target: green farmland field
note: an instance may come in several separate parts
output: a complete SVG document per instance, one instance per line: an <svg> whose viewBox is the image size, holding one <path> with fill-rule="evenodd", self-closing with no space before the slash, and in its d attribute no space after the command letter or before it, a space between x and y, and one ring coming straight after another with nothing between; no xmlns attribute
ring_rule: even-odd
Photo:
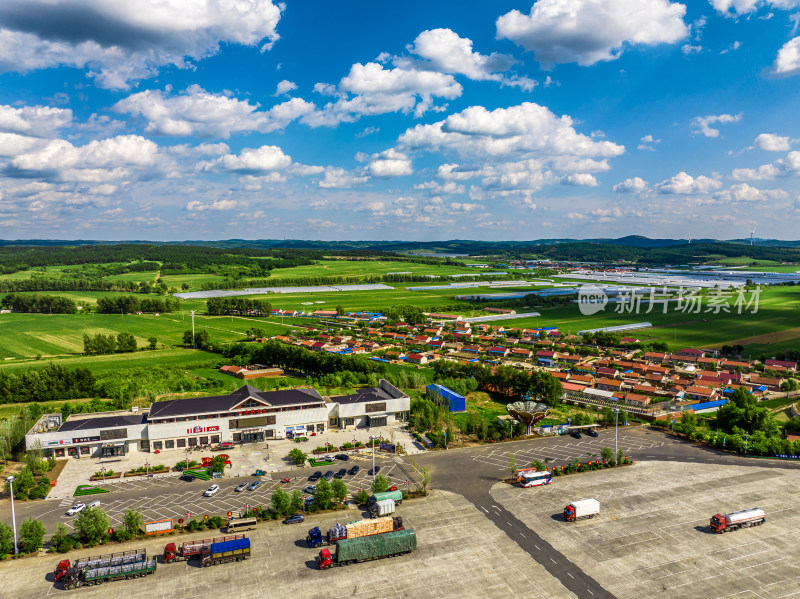
<svg viewBox="0 0 800 599"><path fill-rule="evenodd" d="M0 314L0 359L29 358L39 355L45 358L74 355L83 353L83 334L117 334L121 332L128 332L134 335L139 346L146 346L148 337L156 337L161 348L181 345L183 333L191 328L191 316L187 313L152 315L126 315L86 314L66 315L14 314ZM212 317L197 315L195 319L196 329L205 328L210 334L212 341L221 342L242 341L247 329L255 327L263 329L270 335L282 333L289 327L277 323L255 318L231 317Z"/></svg>
<svg viewBox="0 0 800 599"><path fill-rule="evenodd" d="M213 366L225 359L217 354L187 348L183 349L144 350L133 353L93 356L84 356L58 359L57 364L68 368L81 367L86 368L95 373L100 373L138 367L163 367L178 366L192 369ZM9 372L43 367L50 363L49 359L7 362L0 364L0 371Z"/></svg>
<svg viewBox="0 0 800 599"><path fill-rule="evenodd" d="M444 275L468 273L474 272L475 276L480 276L482 269L468 268L459 266L422 264L411 262L368 260L320 260L317 264L284 269L273 270L271 277L277 279L282 278L306 276L362 276L379 275L391 273L408 272L418 275Z"/></svg>

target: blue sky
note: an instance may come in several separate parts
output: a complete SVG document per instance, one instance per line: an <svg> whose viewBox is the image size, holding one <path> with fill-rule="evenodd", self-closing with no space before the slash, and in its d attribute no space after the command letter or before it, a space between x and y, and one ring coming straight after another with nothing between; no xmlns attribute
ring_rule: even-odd
<svg viewBox="0 0 800 599"><path fill-rule="evenodd" d="M742 238L756 226L756 237L800 239L800 0L560 0L472 2L301 2L278 4L256 0L5 0L0 7L0 234L3 238L190 239L261 238L394 240L583 238L624 236Z"/></svg>

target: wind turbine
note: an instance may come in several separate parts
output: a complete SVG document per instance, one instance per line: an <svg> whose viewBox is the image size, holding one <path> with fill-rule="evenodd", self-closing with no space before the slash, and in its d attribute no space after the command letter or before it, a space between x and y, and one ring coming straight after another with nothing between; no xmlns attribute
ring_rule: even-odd
<svg viewBox="0 0 800 599"><path fill-rule="evenodd" d="M754 244L754 234L756 230L756 229L755 225L750 234L750 245L753 246Z"/></svg>
<svg viewBox="0 0 800 599"><path fill-rule="evenodd" d="M691 233L689 233L688 240L688 245L691 245L692 237Z"/></svg>

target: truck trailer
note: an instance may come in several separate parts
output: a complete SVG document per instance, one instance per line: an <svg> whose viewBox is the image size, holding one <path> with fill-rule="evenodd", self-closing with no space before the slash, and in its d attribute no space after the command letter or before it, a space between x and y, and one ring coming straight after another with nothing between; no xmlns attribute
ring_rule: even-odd
<svg viewBox="0 0 800 599"><path fill-rule="evenodd" d="M711 517L710 522L710 528L717 533L723 533L753 526L757 526L765 523L765 514L763 510L759 508L753 508L745 510L722 515L718 514Z"/></svg>
<svg viewBox="0 0 800 599"><path fill-rule="evenodd" d="M395 512L396 506L395 501L390 498L379 500L369 505L369 510L372 518L382 517L387 516Z"/></svg>
<svg viewBox="0 0 800 599"><path fill-rule="evenodd" d="M189 541L183 543L177 547L175 543L170 543L166 545L163 553L163 563L167 564L176 561L183 561L200 557L204 549L214 543L220 543L233 540L243 539L244 535L240 534L220 537L215 538Z"/></svg>
<svg viewBox="0 0 800 599"><path fill-rule="evenodd" d="M55 581L60 581L67 573L72 568L79 570L90 568L96 568L108 566L114 566L146 561L146 549L133 550L102 555L86 558L78 558L72 564L69 559L61 560L58 564L54 573Z"/></svg>
<svg viewBox="0 0 800 599"><path fill-rule="evenodd" d="M398 490L393 491L389 491L376 493L370 497L368 501L369 505L371 505L378 501L388 499L392 499L397 504L402 504L403 495L402 491Z"/></svg>
<svg viewBox="0 0 800 599"><path fill-rule="evenodd" d="M247 537L239 539L220 542L215 542L208 546L204 547L201 553L201 566L206 567L234 561L242 561L250 557L250 541Z"/></svg>
<svg viewBox="0 0 800 599"><path fill-rule="evenodd" d="M564 509L563 513L565 520L569 522L584 518L591 518L600 513L600 503L595 499L584 499L569 503Z"/></svg>
<svg viewBox="0 0 800 599"><path fill-rule="evenodd" d="M394 532L390 532L369 536L336 541L334 554L327 548L321 550L317 558L318 567L322 570L335 566L340 566L358 562L395 556L411 552L418 548L415 530L402 530Z"/></svg>
<svg viewBox="0 0 800 599"><path fill-rule="evenodd" d="M117 580L139 578L156 572L157 564L156 556L142 561L109 566L77 568L73 565L62 578L62 584L67 591L84 586L91 586Z"/></svg>
<svg viewBox="0 0 800 599"><path fill-rule="evenodd" d="M345 525L337 524L323 535L318 526L310 529L306 538L307 543L310 548L314 548L325 545L334 545L337 541L396 531L404 529L402 517L384 517L375 519L363 520Z"/></svg>

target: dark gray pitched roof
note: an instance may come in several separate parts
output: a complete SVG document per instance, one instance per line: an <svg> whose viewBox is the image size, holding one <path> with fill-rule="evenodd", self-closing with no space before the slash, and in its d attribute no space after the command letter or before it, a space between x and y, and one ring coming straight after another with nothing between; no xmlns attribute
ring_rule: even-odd
<svg viewBox="0 0 800 599"><path fill-rule="evenodd" d="M323 399L315 389L294 389L263 392L249 385L245 385L227 395L180 399L153 403L150 409L149 416L150 420L205 413L218 413L231 411L238 405L249 399L253 399L262 403L266 406L281 406L303 404L314 402L323 402Z"/></svg>
<svg viewBox="0 0 800 599"><path fill-rule="evenodd" d="M58 429L59 432L75 431L104 428L121 427L131 425L141 424L145 422L145 414L137 414L135 415L127 415L85 418L66 421Z"/></svg>

